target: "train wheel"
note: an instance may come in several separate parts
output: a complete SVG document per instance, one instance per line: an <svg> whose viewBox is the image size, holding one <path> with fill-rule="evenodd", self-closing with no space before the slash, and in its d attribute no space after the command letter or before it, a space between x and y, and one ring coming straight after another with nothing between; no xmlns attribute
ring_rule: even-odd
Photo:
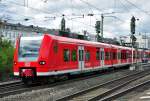
<svg viewBox="0 0 150 101"><path fill-rule="evenodd" d="M34 79L30 78L23 77L22 80L25 85L29 86L33 84L33 80Z"/></svg>
<svg viewBox="0 0 150 101"><path fill-rule="evenodd" d="M55 78L52 76L44 76L42 77L38 77L36 78L36 82L41 85L49 84L55 82Z"/></svg>
<svg viewBox="0 0 150 101"><path fill-rule="evenodd" d="M69 78L69 74L66 74L57 76L54 77L56 81L68 80Z"/></svg>
<svg viewBox="0 0 150 101"><path fill-rule="evenodd" d="M46 77L41 77L39 78L38 79L38 83L40 80L40 84L43 85L50 83L50 78Z"/></svg>
<svg viewBox="0 0 150 101"><path fill-rule="evenodd" d="M114 71L114 68L116 67L110 67L110 71Z"/></svg>

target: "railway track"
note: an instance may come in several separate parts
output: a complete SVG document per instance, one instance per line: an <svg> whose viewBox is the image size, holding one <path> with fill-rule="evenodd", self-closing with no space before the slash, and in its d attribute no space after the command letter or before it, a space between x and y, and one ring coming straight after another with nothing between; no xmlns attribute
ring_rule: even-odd
<svg viewBox="0 0 150 101"><path fill-rule="evenodd" d="M99 101L111 101L125 95L126 94L132 92L134 90L139 88L150 84L150 80L143 82L139 84L137 84L131 87L126 88L128 89L123 90L111 95L104 98Z"/></svg>
<svg viewBox="0 0 150 101"><path fill-rule="evenodd" d="M0 83L0 87L3 87L15 84L21 83L21 80L14 80L16 81L4 82Z"/></svg>
<svg viewBox="0 0 150 101"><path fill-rule="evenodd" d="M107 72L107 71L102 73L96 74L92 74L87 76L83 76L83 75L80 77L79 78L75 77L74 77L71 79L63 81L58 81L50 83L52 84L38 85L28 86L28 87L23 84L20 80L12 83L4 84L0 85L0 98L11 95L13 95L29 91L41 89L47 88L59 85L66 84L72 82L74 82L87 79L96 77L101 76L105 74L109 74L114 73L119 71L122 72L127 70L122 69L120 70L116 70L109 72L111 71Z"/></svg>
<svg viewBox="0 0 150 101"><path fill-rule="evenodd" d="M0 84L0 97L6 96L7 94L11 94L11 91L15 89L19 89L23 87L24 87L24 85L21 80L16 80L18 81L9 82ZM13 92L12 91L12 93L13 93Z"/></svg>
<svg viewBox="0 0 150 101"><path fill-rule="evenodd" d="M129 91L131 90L129 89L135 89L133 88L138 87L146 83L149 83L150 81L148 81L140 85L136 85L135 87L132 87L127 90L123 91L118 92L120 93L115 93L115 94L113 93L125 86L132 82L144 77L150 74L150 69L148 70L147 70L137 73L132 74L127 76L121 77L121 78L106 82L107 83L100 84L93 87L89 88L86 89L75 93L61 98L56 100L59 101L69 101L67 100L76 101L95 101L99 100L106 101L110 101L116 97L120 96L120 95L125 93ZM111 95L112 94L114 95Z"/></svg>
<svg viewBox="0 0 150 101"><path fill-rule="evenodd" d="M96 77L101 76L105 74L109 74L114 73L120 71L120 72L127 71L123 69L121 70L115 70L110 72L109 70L109 72L105 72L97 74L87 76L83 77L85 76L81 76L80 78L74 78L69 80L61 81L54 82L50 84L44 85L40 86L42 85L36 85L28 87L24 86L22 82L19 80L15 82L9 83L0 84L0 98L11 95L13 95L29 91L42 89L45 88L53 87L59 85L61 85L73 82L87 79ZM136 71L134 72L138 72L140 71ZM147 65L148 64L144 65L147 66Z"/></svg>

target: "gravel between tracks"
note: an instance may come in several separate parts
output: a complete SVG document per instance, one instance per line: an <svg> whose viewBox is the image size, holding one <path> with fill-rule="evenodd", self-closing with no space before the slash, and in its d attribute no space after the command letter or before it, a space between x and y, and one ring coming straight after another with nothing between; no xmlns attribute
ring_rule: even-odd
<svg viewBox="0 0 150 101"><path fill-rule="evenodd" d="M95 77L88 79L87 79L80 81L76 81L71 83L60 85L55 86L53 87L37 90L32 90L31 92L27 92L20 94L8 96L9 97L0 98L0 101L55 101L57 99L66 95L70 95L72 93L76 92L80 90L86 89L88 87L96 85L100 83L102 83L110 80L115 79L118 77L118 78L122 76L128 75L129 74L134 72L127 70L129 72L118 72L105 75L103 75L99 77Z"/></svg>
<svg viewBox="0 0 150 101"><path fill-rule="evenodd" d="M148 88L148 86L144 86L146 87L138 88L135 90L131 92L126 94L123 96L119 98L114 100L115 101L137 101L139 100L135 97L139 97L137 96L141 94L140 93L145 91L145 90L149 89L150 85ZM128 86L124 87L121 89L119 90L122 90L134 85L139 84L142 82L149 80L150 80L150 75L146 76L129 84ZM144 89L143 90L143 88L144 88ZM149 100L148 99L148 101L149 101Z"/></svg>

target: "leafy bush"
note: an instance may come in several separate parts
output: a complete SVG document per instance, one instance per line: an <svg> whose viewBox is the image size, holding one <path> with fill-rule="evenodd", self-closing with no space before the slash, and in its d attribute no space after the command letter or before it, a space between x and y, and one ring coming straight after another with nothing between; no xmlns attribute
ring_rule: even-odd
<svg viewBox="0 0 150 101"><path fill-rule="evenodd" d="M0 37L0 78L1 80L4 76L4 79L8 79L6 78L11 74L12 74L13 61L13 57L14 49L10 41L3 39Z"/></svg>

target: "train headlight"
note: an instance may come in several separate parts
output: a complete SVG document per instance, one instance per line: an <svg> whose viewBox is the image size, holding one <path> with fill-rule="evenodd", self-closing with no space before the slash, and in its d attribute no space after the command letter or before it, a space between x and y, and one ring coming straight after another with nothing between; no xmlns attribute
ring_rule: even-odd
<svg viewBox="0 0 150 101"><path fill-rule="evenodd" d="M16 63L18 62L14 61L14 65L18 64Z"/></svg>
<svg viewBox="0 0 150 101"><path fill-rule="evenodd" d="M41 65L45 65L47 63L44 61L40 61L39 64Z"/></svg>

